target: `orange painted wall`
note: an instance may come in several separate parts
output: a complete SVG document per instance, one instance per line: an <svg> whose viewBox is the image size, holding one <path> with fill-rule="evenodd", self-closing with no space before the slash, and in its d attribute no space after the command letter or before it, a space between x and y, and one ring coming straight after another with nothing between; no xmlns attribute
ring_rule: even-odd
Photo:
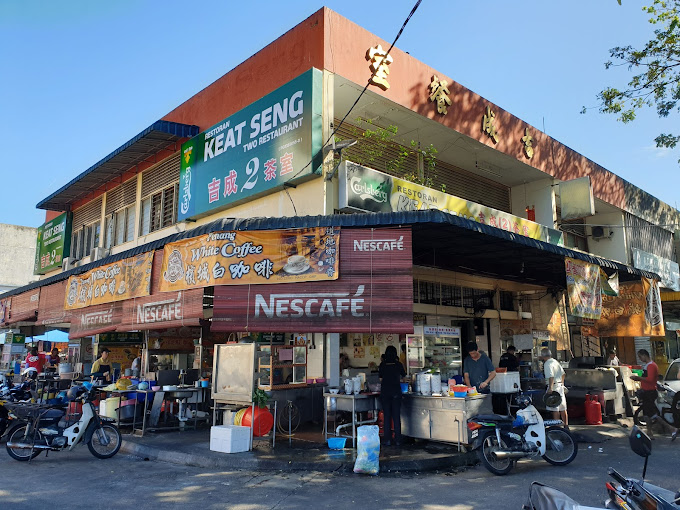
<svg viewBox="0 0 680 510"><path fill-rule="evenodd" d="M45 223L46 223L60 215L64 211L46 211L45 218Z"/></svg>
<svg viewBox="0 0 680 510"><path fill-rule="evenodd" d="M481 142L561 180L590 175L596 196L622 209L625 203L624 180L579 154L439 72L395 47L391 53L394 61L389 67L389 79L390 87L386 92L371 84L370 90L441 124ZM326 8L324 12L326 32L324 68L360 85L365 85L371 74L366 56L367 49L380 43L386 51L391 43L383 40L356 24ZM438 114L433 103L429 101L429 85L434 74L447 81L452 103L446 116ZM496 115L496 123L499 133L499 142L495 145L481 129L481 122L487 105L491 106ZM530 161L524 156L521 139L527 126L534 139L535 154Z"/></svg>
<svg viewBox="0 0 680 510"><path fill-rule="evenodd" d="M324 35L324 9L314 14L179 106L165 116L163 120L196 125L203 131L298 76L312 67L323 69Z"/></svg>

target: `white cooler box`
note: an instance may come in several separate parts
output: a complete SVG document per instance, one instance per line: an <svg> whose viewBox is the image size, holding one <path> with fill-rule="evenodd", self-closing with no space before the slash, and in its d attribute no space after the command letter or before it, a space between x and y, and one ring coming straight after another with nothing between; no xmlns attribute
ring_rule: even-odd
<svg viewBox="0 0 680 510"><path fill-rule="evenodd" d="M210 436L210 450L226 453L235 453L250 451L250 435L251 431L249 427L230 425L223 425L219 426L212 426Z"/></svg>
<svg viewBox="0 0 680 510"><path fill-rule="evenodd" d="M490 389L491 393L503 393L501 394L516 393L521 390L520 383L519 372L506 372L504 373L496 373L495 377L490 384Z"/></svg>

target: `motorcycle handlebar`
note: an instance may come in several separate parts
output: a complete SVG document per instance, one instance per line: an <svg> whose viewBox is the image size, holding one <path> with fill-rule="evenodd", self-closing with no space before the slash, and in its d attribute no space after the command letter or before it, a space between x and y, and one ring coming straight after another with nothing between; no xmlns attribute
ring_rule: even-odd
<svg viewBox="0 0 680 510"><path fill-rule="evenodd" d="M629 481L623 476L614 469L613 468L609 468L608 473L614 479L621 484L628 485L629 485Z"/></svg>

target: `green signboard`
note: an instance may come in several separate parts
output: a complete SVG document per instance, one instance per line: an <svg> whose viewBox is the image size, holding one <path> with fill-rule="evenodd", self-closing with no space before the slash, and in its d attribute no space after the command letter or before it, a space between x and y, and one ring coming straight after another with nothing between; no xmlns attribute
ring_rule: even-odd
<svg viewBox="0 0 680 510"><path fill-rule="evenodd" d="M199 216L281 189L285 183L306 178L320 172L322 137L322 72L316 69L311 69L183 144L178 202L178 220Z"/></svg>
<svg viewBox="0 0 680 510"><path fill-rule="evenodd" d="M62 258L69 253L71 236L71 213L64 213L44 224L38 228L36 252L34 268L34 274L44 274L62 267Z"/></svg>
<svg viewBox="0 0 680 510"><path fill-rule="evenodd" d="M8 332L0 335L0 344L24 344L26 339L26 335L10 332Z"/></svg>
<svg viewBox="0 0 680 510"><path fill-rule="evenodd" d="M110 332L108 333L100 333L98 339L99 344L125 343L140 344L144 342L144 332Z"/></svg>

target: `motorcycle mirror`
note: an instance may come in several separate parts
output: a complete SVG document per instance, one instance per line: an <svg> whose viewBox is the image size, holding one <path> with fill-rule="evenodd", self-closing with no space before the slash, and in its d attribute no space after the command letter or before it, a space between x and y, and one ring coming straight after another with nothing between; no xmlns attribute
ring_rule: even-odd
<svg viewBox="0 0 680 510"><path fill-rule="evenodd" d="M636 425L632 429L631 434L629 438L630 445L633 452L642 457L646 458L650 456L652 451L652 443L649 437Z"/></svg>

